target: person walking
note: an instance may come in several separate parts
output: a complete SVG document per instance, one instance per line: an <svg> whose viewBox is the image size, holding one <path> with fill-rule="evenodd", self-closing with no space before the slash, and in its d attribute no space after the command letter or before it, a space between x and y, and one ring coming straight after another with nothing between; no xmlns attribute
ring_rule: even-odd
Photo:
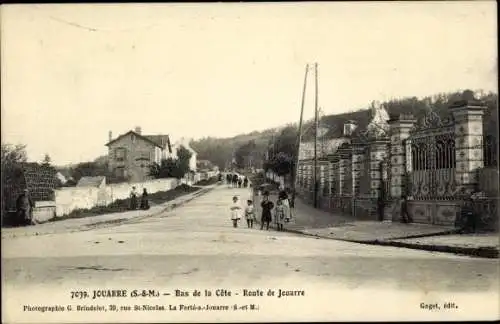
<svg viewBox="0 0 500 324"><path fill-rule="evenodd" d="M401 209L400 207L401 213L401 221L404 223L410 223L413 221L408 211L408 197L404 196L401 202Z"/></svg>
<svg viewBox="0 0 500 324"><path fill-rule="evenodd" d="M266 230L269 230L269 225L272 219L272 209L274 208L274 204L269 200L269 193L270 192L266 191L263 196L263 200L261 204L262 211L261 222L261 228L259 229L263 230L264 226L264 223L266 226Z"/></svg>
<svg viewBox="0 0 500 324"><path fill-rule="evenodd" d="M247 221L248 228L253 228L253 226L255 219L255 215L253 201L251 200L247 200L247 205L245 209L245 217Z"/></svg>
<svg viewBox="0 0 500 324"><path fill-rule="evenodd" d="M230 208L231 212L231 218L233 225L234 228L237 228L238 224L238 222L241 218L241 209L242 209L237 196L234 196L232 200L232 203Z"/></svg>
<svg viewBox="0 0 500 324"><path fill-rule="evenodd" d="M140 208L144 210L148 210L149 208L148 193L146 187L145 189L144 187L143 192L141 199L141 204Z"/></svg>
<svg viewBox="0 0 500 324"><path fill-rule="evenodd" d="M130 209L132 210L136 210L137 208L137 198L138 194L135 186L133 186L130 195Z"/></svg>
<svg viewBox="0 0 500 324"><path fill-rule="evenodd" d="M16 210L18 217L18 221L23 225L34 225L33 214L34 203L30 197L28 189L24 189L22 193L19 196L16 201Z"/></svg>
<svg viewBox="0 0 500 324"><path fill-rule="evenodd" d="M248 186L248 179L245 175L243 182L244 189L245 188L249 187Z"/></svg>
<svg viewBox="0 0 500 324"><path fill-rule="evenodd" d="M238 182L238 178L237 174L234 174L232 178L232 180L233 188L237 188Z"/></svg>

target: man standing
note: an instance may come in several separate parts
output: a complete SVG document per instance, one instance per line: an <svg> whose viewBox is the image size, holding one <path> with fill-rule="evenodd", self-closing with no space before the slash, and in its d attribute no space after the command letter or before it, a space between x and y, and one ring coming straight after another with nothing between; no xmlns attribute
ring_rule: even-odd
<svg viewBox="0 0 500 324"><path fill-rule="evenodd" d="M19 221L24 225L32 225L34 224L32 215L34 204L30 196L29 195L28 189L24 189L20 196L18 198L16 202L16 208Z"/></svg>

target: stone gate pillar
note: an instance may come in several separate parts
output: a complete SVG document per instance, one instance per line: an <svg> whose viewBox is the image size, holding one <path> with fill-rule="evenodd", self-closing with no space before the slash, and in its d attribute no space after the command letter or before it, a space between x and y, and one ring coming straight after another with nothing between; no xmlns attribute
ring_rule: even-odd
<svg viewBox="0 0 500 324"><path fill-rule="evenodd" d="M389 143L389 139L382 138L380 139L374 139L369 143L370 153L369 151L370 165L370 170L366 170L370 173L370 194L372 198L380 198L380 188L382 176L380 169L380 164L386 157L388 153L387 151Z"/></svg>
<svg viewBox="0 0 500 324"><path fill-rule="evenodd" d="M359 182L361 175L361 170L363 159L365 147L361 144L353 144L352 147L352 161L351 159L352 167L352 196L355 197L359 192Z"/></svg>
<svg viewBox="0 0 500 324"><path fill-rule="evenodd" d="M487 107L481 102L474 98L472 91L464 91L463 99L451 104L450 109L454 117L455 127L456 175L456 179L459 195L467 196L474 191L475 187L478 183L478 169L484 167L483 144L483 117L484 111Z"/></svg>
<svg viewBox="0 0 500 324"><path fill-rule="evenodd" d="M390 129L390 196L395 200L399 200L403 195L406 190L403 178L406 171L406 153L405 141L410 135L410 131L417 120L411 115L402 115L389 121Z"/></svg>

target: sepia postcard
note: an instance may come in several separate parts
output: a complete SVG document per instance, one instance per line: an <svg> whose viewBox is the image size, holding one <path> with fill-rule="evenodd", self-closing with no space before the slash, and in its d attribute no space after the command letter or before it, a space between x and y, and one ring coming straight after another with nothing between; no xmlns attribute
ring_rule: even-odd
<svg viewBox="0 0 500 324"><path fill-rule="evenodd" d="M360 2L338 2L87 4L13 4L1 6L1 50L2 228L1 233L2 323L234 322L439 321L499 320L499 225L497 4L493 1L422 1Z"/></svg>

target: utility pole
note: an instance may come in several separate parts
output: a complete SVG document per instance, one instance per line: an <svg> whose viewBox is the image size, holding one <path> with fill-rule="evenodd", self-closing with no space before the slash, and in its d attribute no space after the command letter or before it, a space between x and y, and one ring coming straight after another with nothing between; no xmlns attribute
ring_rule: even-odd
<svg viewBox="0 0 500 324"><path fill-rule="evenodd" d="M297 139L296 147L295 166L294 170L292 172L293 180L292 201L296 201L295 200L297 181L297 177L299 165L299 161L300 147L302 134L303 120L303 116L305 101L306 89L309 66L307 63L305 72L303 88L301 106L300 118L299 123Z"/></svg>
<svg viewBox="0 0 500 324"><path fill-rule="evenodd" d="M318 65L319 64L315 63L315 120L314 143L314 164L313 168L314 172L314 188L313 186L314 207L317 208L318 206L318 158L317 154L318 136L318 79Z"/></svg>

